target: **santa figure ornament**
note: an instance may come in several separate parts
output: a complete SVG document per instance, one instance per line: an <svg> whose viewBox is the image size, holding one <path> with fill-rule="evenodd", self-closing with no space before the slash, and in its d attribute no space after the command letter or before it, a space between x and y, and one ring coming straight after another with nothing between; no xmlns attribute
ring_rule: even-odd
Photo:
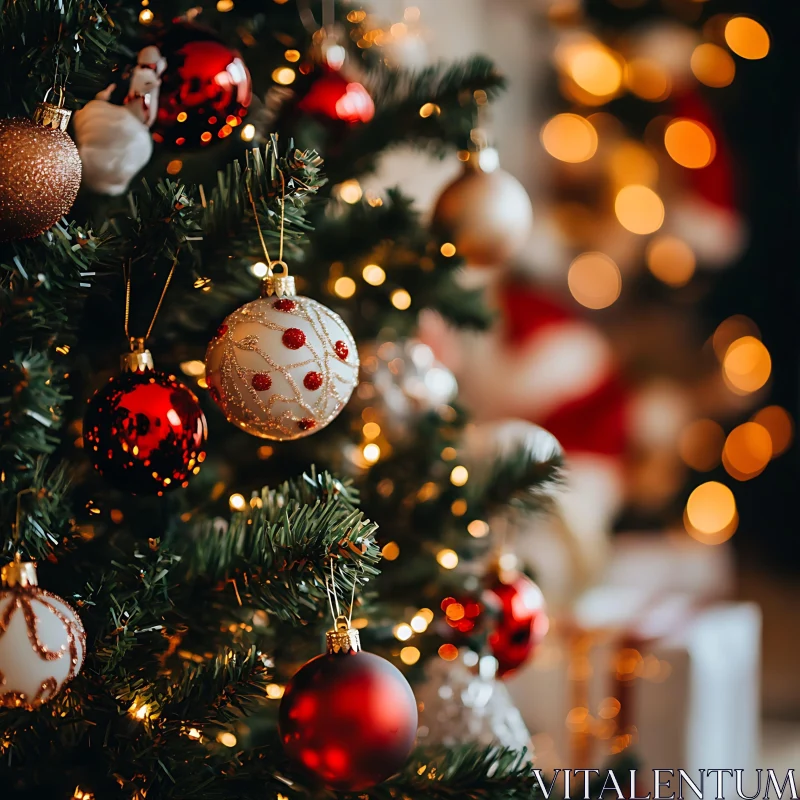
<svg viewBox="0 0 800 800"><path fill-rule="evenodd" d="M111 84L75 114L75 130L78 148L83 165L83 184L99 194L119 195L127 191L131 179L149 162L153 149L150 127L156 119L161 78L166 66L166 61L155 46L148 46L141 50L131 75L128 89L121 104L112 101L118 85Z"/></svg>
<svg viewBox="0 0 800 800"><path fill-rule="evenodd" d="M0 569L0 708L23 708L30 711L54 698L66 683L73 679L81 669L86 651L86 637L81 621L72 607L59 597L39 588L35 564L18 559Z"/></svg>
<svg viewBox="0 0 800 800"><path fill-rule="evenodd" d="M359 632L351 627L346 616L337 616L334 629L327 633L327 653L316 657L303 666L290 681L282 698L279 713L279 727L282 743L289 757L305 772L310 772L329 789L346 792L362 792L390 777L403 767L411 752L417 732L418 714L414 693L401 672L387 660L361 650Z"/></svg>
<svg viewBox="0 0 800 800"><path fill-rule="evenodd" d="M317 301L296 294L295 283L283 262L271 262L272 273L262 284L263 296L230 314L219 327L207 350L206 375L210 394L231 422L251 434L264 438L283 441L307 436L327 426L341 411L349 399L358 381L359 357L353 336L339 316Z"/></svg>

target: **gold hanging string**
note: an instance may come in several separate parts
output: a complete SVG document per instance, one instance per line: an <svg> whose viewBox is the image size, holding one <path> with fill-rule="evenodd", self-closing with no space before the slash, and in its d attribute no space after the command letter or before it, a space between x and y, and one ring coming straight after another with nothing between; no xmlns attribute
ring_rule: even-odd
<svg viewBox="0 0 800 800"><path fill-rule="evenodd" d="M262 231L257 209L253 195L250 186L250 182L246 180L246 184L248 195L253 212L260 241L263 250L267 265L271 270L272 260L270 257Z"/></svg>
<svg viewBox="0 0 800 800"><path fill-rule="evenodd" d="M283 172L278 166L278 170L281 181L281 212L279 230L279 257L277 261L273 261L269 254L262 230L256 204L254 198L250 185L250 180L246 181L246 185L248 196L255 219L258 234L267 265L271 271L274 264L282 264L288 273L288 269L283 259L285 231L285 177ZM276 163L277 161L277 149L276 151Z"/></svg>
<svg viewBox="0 0 800 800"><path fill-rule="evenodd" d="M134 339L129 332L130 302L131 296L131 259L128 259L127 265L123 265L123 274L126 286L124 326L125 337L132 343ZM144 342L149 338L161 308L167 291L171 282L179 257L180 248L178 248L174 258L152 318L144 338Z"/></svg>
<svg viewBox="0 0 800 800"><path fill-rule="evenodd" d="M284 241L285 219L285 180L283 171L279 168L278 169L281 180L281 210L280 227L279 250L279 261L283 262Z"/></svg>
<svg viewBox="0 0 800 800"><path fill-rule="evenodd" d="M330 560L330 578L325 574L325 587L331 614L335 624L337 619L343 616L338 599L338 593L336 589L334 560ZM352 627L352 619L355 602L355 593L358 581L357 577L354 576L349 610L346 616L348 627Z"/></svg>

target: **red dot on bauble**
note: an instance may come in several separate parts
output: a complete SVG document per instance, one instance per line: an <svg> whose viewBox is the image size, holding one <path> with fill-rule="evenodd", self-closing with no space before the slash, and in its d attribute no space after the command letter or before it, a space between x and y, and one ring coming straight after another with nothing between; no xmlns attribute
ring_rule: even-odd
<svg viewBox="0 0 800 800"><path fill-rule="evenodd" d="M209 393L211 397L214 402L219 403L221 398L219 390L214 386L209 387Z"/></svg>
<svg viewBox="0 0 800 800"><path fill-rule="evenodd" d="M295 301L286 298L282 298L275 301L273 305L274 309L285 312L289 312L293 311L296 307Z"/></svg>
<svg viewBox="0 0 800 800"><path fill-rule="evenodd" d="M252 387L257 391L266 391L270 389L272 384L272 380L269 374L265 373L257 373L252 376L251 383Z"/></svg>
<svg viewBox="0 0 800 800"><path fill-rule="evenodd" d="M228 330L228 326L226 323L222 323L218 328L216 332L216 338L221 338L225 335Z"/></svg>
<svg viewBox="0 0 800 800"><path fill-rule="evenodd" d="M316 426L316 420L309 418L304 418L298 421L298 427L302 430L306 431L311 430Z"/></svg>
<svg viewBox="0 0 800 800"><path fill-rule="evenodd" d="M320 388L323 383L323 377L319 372L313 371L309 371L305 376L303 382L305 387L310 391L314 391Z"/></svg>
<svg viewBox="0 0 800 800"><path fill-rule="evenodd" d="M334 346L335 351L338 357L343 360L347 359L349 353L349 349L346 343L342 340L338 340Z"/></svg>
<svg viewBox="0 0 800 800"><path fill-rule="evenodd" d="M282 336L282 343L288 348L294 350L301 348L305 344L306 338L305 333L301 330L297 328L290 328L285 330Z"/></svg>

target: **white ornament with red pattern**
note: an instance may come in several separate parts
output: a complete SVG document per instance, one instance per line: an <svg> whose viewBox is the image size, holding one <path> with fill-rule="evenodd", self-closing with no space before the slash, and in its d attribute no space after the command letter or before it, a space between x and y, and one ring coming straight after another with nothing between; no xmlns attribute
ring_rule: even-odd
<svg viewBox="0 0 800 800"><path fill-rule="evenodd" d="M295 294L293 277L277 276L265 280L265 295L230 314L218 329L208 348L206 356L206 377L211 395L229 421L255 436L280 441L297 439L326 427L343 409L358 382L359 358L353 336L338 315L317 301Z"/></svg>
<svg viewBox="0 0 800 800"><path fill-rule="evenodd" d="M80 619L70 605L56 595L39 588L34 563L16 560L0 569L0 708L21 708L33 710L55 697L66 683L77 675L83 663L86 649L86 636Z"/></svg>

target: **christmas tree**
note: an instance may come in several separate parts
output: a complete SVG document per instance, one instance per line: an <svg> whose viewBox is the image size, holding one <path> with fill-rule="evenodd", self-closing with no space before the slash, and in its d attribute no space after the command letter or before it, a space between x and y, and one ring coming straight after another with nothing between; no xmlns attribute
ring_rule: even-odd
<svg viewBox="0 0 800 800"><path fill-rule="evenodd" d="M4 797L103 798L309 797L321 786L371 797L530 797L536 785L525 749L455 734L460 747L432 736L410 754L418 711L399 669L418 682L424 664L456 661L507 671L529 657L545 618L540 606L522 621L522 651L510 653L500 625L507 596L536 587L512 565L492 529L544 506L561 464L556 442L534 426L500 430L473 427L457 404L453 379L412 336L418 310L434 309L455 325L480 328L490 321L480 294L457 280L463 261L449 240L428 230L406 196L364 193L359 182L387 149L402 141L441 154L457 149L467 162L478 160L477 114L504 82L483 57L415 71L394 66L387 46L409 28L387 30L358 6L285 2L118 3L89 0L18 0L4 5L0 26L0 225L2 282L2 461L0 473L4 568L0 608L0 781ZM334 665L322 692L302 683L312 664ZM299 668L318 652L334 617L327 659ZM327 721L347 701L346 725ZM357 630L366 649L385 658L358 653Z"/></svg>

